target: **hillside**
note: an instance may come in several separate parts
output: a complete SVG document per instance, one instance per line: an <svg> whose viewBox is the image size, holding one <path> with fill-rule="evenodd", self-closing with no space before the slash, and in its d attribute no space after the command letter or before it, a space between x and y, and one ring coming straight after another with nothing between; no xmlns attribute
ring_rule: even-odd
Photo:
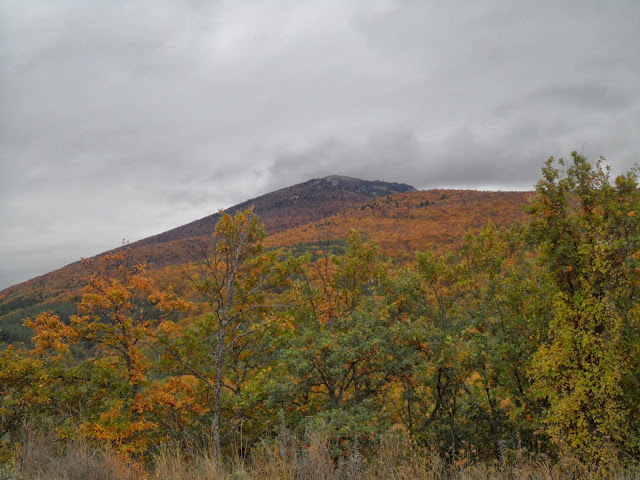
<svg viewBox="0 0 640 480"><path fill-rule="evenodd" d="M489 221L504 226L523 216L522 207L530 194L522 192L488 192L453 190L416 191L412 186L378 181L372 182L346 177L330 176L285 188L239 204L226 210L231 213L254 206L269 235L265 244L270 248L312 244L330 237L337 240L345 236L352 228L361 231L380 245L383 253L400 261L411 258L416 250L433 249L439 251L450 250L456 247L469 229L477 228ZM20 326L22 318L35 315L46 309L52 309L64 316L73 313L72 304L79 298L86 271L79 261L0 292L0 340L12 340L22 330ZM202 219L132 244L136 258L147 263L152 276L165 284L179 275L173 267L198 258L202 237L212 232L220 214L214 214Z"/></svg>
<svg viewBox="0 0 640 480"><path fill-rule="evenodd" d="M404 184L379 181L367 181L351 177L332 175L318 179L313 179L303 183L280 189L241 203L224 210L231 214L254 206L255 212L260 218L268 234L272 234L309 222L315 221L337 213L351 206L362 203L370 199L400 193L415 191L414 187ZM150 245L211 234L220 216L219 212L190 223L133 243L136 246Z"/></svg>
<svg viewBox="0 0 640 480"><path fill-rule="evenodd" d="M508 226L516 220L525 218L522 207L528 200L531 192L496 192L434 189L434 190L410 192L373 200L348 209L326 218L320 223L312 222L277 233L267 238L266 245L273 247L286 247L325 240L328 236L333 239L344 238L351 229L359 230L378 244L385 255L401 259L412 258L415 252L428 249L442 252L456 248L470 229L478 229L490 221L499 226Z"/></svg>
<svg viewBox="0 0 640 480"><path fill-rule="evenodd" d="M224 211L232 214L252 206L269 234L275 233L332 215L348 208L378 197L413 191L414 187L404 184L380 181L368 181L346 176L331 175L327 177L309 180L303 183L280 189L230 207ZM208 216L159 234L134 242L130 246L136 248L203 236L211 233L220 217L219 211ZM0 292L0 315L3 310L2 306L5 300L21 290L44 287L57 279L63 271L73 285L74 271L81 267L80 262L75 262L58 270L10 287ZM184 260L184 253L179 255L169 252L155 255L153 250L146 252L146 260L152 260L156 266L178 263ZM119 250L124 247L117 247L113 251ZM183 246L179 251L186 250Z"/></svg>

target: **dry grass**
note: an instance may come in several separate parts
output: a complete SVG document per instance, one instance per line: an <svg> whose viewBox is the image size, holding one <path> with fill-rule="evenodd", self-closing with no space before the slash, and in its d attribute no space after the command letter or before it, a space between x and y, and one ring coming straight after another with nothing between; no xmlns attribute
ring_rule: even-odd
<svg viewBox="0 0 640 480"><path fill-rule="evenodd" d="M145 477L142 469L123 456L111 451L95 447L83 440L68 441L62 444L49 434L36 434L32 432L25 432L15 464L12 469L5 465L5 471L6 480L132 480ZM4 479L0 473L0 480Z"/></svg>
<svg viewBox="0 0 640 480"><path fill-rule="evenodd" d="M336 458L332 451L330 438L326 431L319 428L308 433L304 442L285 431L273 442L265 443L254 449L250 457L221 463L216 461L210 450L185 452L173 447L158 448L146 466L126 460L115 452L94 447L84 441L74 441L61 445L50 435L26 434L14 466L0 465L0 480L239 480L415 480L570 480L603 478L619 480L640 479L640 468L617 468L607 472L593 470L568 457L552 463L548 459L529 456L520 451L512 461L505 459L490 465L462 459L450 465L437 454L416 447L402 428L393 428L381 441L375 453L365 460L355 444L351 451Z"/></svg>

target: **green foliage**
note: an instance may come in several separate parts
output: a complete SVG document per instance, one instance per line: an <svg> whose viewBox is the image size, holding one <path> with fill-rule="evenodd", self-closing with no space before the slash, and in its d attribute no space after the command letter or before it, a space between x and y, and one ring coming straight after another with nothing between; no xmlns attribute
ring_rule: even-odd
<svg viewBox="0 0 640 480"><path fill-rule="evenodd" d="M364 443L373 439L386 414L380 411L381 397L385 390L384 360L387 347L386 334L387 328L380 302L375 293L379 282L386 273L380 263L376 246L367 242L355 231L348 236L346 251L341 255L323 251L313 260L309 255L296 271L298 280L294 282L291 291L291 307L282 317L283 332L287 333L280 360L283 365L282 386L275 391L276 402L292 410L290 417L292 422L299 422L306 417L321 419L328 425L338 440L358 437Z"/></svg>
<svg viewBox="0 0 640 480"><path fill-rule="evenodd" d="M639 201L636 176L633 171L619 177L612 184L601 159L593 165L574 151L571 164L550 158L543 170L543 179L537 184L537 193L529 208L532 218L530 232L531 240L539 245L542 265L549 271L555 288L552 297L554 317L550 324L549 343L541 346L536 355L531 369L537 395L550 403L545 417L549 434L557 444L577 454L583 459L604 464L616 458L619 451L629 447L629 411L624 398L630 393L622 389L624 378L638 373L625 358L630 346L623 334L632 330L633 309L637 304L637 284L638 250L640 246Z"/></svg>
<svg viewBox="0 0 640 480"><path fill-rule="evenodd" d="M37 316L24 324L34 332L29 348L3 345L0 349L0 440L5 457L15 451L24 424L55 432L58 438L88 437L146 461L157 446L171 444L190 456L196 447L210 447L217 466L224 453L240 457L261 452L271 439L285 462L300 454L289 431L295 432L315 459L336 466L350 454L349 469L362 468L362 455L371 458L384 444L427 450L455 465L476 458L502 470L509 457L538 453L576 459L584 472L602 473L619 462L640 458L640 227L640 195L634 170L612 181L601 161L591 164L574 152L572 162L548 160L529 207L530 221L504 229L491 224L469 232L456 250L440 255L432 251L418 252L411 263L386 263L377 245L354 230L337 243L326 240L296 246L288 255L264 248L265 232L252 210L222 216L196 264L185 266L183 284L190 283L195 306L179 298L168 285L174 276L162 278L165 288L154 290L141 265L127 264L120 255L92 265L94 274L78 306L52 304L56 311L42 312L40 306L24 304L22 312ZM4 339L25 341L30 337L15 329L15 318L6 316ZM388 472L379 458L370 467Z"/></svg>
<svg viewBox="0 0 640 480"><path fill-rule="evenodd" d="M337 255L344 254L347 247L347 240L340 238L338 239L330 240L328 246L326 240L324 241L305 242L297 244L291 247L288 252L292 257L301 257L309 252L311 260L316 260L323 255L326 250L331 254Z"/></svg>
<svg viewBox="0 0 640 480"><path fill-rule="evenodd" d="M0 317L5 315L16 310L21 310L37 304L43 300L41 298L33 297L20 296L4 302L0 306Z"/></svg>
<svg viewBox="0 0 640 480"><path fill-rule="evenodd" d="M167 321L161 328L158 338L165 367L170 373L191 376L197 380L201 389L198 401L202 403L202 411L207 410L212 428L215 456L220 457L223 443L241 429L249 408L247 388L259 368L264 368L272 350L270 337L264 335L266 326L265 317L275 306L268 301L267 296L281 286L287 277L288 267L279 261L279 251L264 251L262 242L265 236L264 229L250 209L231 216L227 214L221 216L209 245L204 245L203 254L199 264L199 273L191 278L192 285L206 303L204 311L186 328Z"/></svg>
<svg viewBox="0 0 640 480"><path fill-rule="evenodd" d="M59 316L63 321L67 321L72 315L77 314L77 308L76 304L68 302L59 302L41 303L35 302L28 302L27 306L14 310L12 310L0 317L0 342L13 343L26 343L30 342L32 335L32 331L23 325L23 319L26 317L34 318L45 311L49 311Z"/></svg>
<svg viewBox="0 0 640 480"><path fill-rule="evenodd" d="M462 453L498 458L506 448L534 447L535 417L539 409L530 395L526 370L537 344L546 331L548 318L538 298L544 298L546 286L522 247L522 235L519 226L505 232L490 224L478 233L468 235L459 254L437 257L430 252L418 252L415 270L402 272L387 283L387 305L395 351L390 370L397 386L395 408L409 432L426 445L437 446L441 453L454 458Z"/></svg>

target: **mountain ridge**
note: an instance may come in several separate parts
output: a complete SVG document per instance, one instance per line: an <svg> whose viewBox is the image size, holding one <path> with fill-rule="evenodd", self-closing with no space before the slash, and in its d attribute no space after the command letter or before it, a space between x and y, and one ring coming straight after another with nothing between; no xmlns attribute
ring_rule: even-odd
<svg viewBox="0 0 640 480"><path fill-rule="evenodd" d="M368 181L335 175L311 180L248 200L224 211L231 214L253 205L268 234L264 245L268 248L312 248L328 233L338 242L352 229L358 230L379 245L382 253L395 261L404 262L410 260L415 251L430 250L440 253L456 250L468 230L476 230L490 220L498 226L506 226L526 216L521 208L532 192L496 192L438 189L419 191L409 185L378 181ZM0 341L22 341L27 337L21 319L34 316L45 310L51 310L65 318L74 313L71 306L78 302L88 273L79 261L0 291ZM127 248L131 249L132 261L147 263L149 276L169 286L176 279L184 265L199 258L201 243L213 232L219 213L164 233L99 254L95 258ZM182 236L170 237L177 232Z"/></svg>
<svg viewBox="0 0 640 480"><path fill-rule="evenodd" d="M254 206L254 211L260 218L268 234L276 233L297 224L303 223L301 216L306 220L317 220L334 214L348 206L360 203L368 198L404 193L417 190L409 184L376 180L372 181L334 174L325 177L312 179L301 183L275 190L232 206L222 211L232 214ZM149 245L204 235L211 233L220 217L218 212L166 231L131 243L130 246L138 246ZM334 195L331 202L322 196ZM307 198L301 200L303 193Z"/></svg>
<svg viewBox="0 0 640 480"><path fill-rule="evenodd" d="M414 187L403 183L389 182L378 180L370 181L357 178L333 174L328 176L313 179L269 192L254 198L249 199L223 210L226 213L232 214L246 209L253 205L268 234L276 233L290 228L333 215L346 208L357 205L372 198L406 192L417 191ZM126 248L136 248L204 236L212 233L220 216L218 212L168 230L95 255L90 258L96 258L111 252L121 251ZM62 270L80 266L79 260L51 271L0 290L0 304L6 295L11 293L21 286L35 282L46 282L51 275Z"/></svg>

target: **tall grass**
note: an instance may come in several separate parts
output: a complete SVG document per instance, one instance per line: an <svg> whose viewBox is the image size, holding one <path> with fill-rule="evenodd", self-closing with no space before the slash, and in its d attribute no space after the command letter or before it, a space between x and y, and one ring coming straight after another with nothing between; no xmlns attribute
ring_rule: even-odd
<svg viewBox="0 0 640 480"><path fill-rule="evenodd" d="M416 446L402 428L394 428L381 439L375 451L365 459L361 453L356 442L350 450L336 456L329 433L321 427L308 432L302 439L284 431L274 440L258 445L247 458L232 458L218 463L210 449L202 448L197 450L166 446L156 449L147 461L132 461L112 450L96 447L82 440L61 443L51 436L27 432L12 465L0 465L0 480L271 480L458 480L572 480L605 478L619 480L640 479L640 466L617 467L605 472L584 465L569 456L553 462L544 457L536 457L520 451L510 460L505 454L499 461L489 464L464 459L448 462L436 453Z"/></svg>
<svg viewBox="0 0 640 480"><path fill-rule="evenodd" d="M0 468L0 480L132 480L146 477L143 469L124 456L112 450L96 447L82 439L64 442L57 441L53 435L28 431L23 434L23 438L13 464L7 464Z"/></svg>

